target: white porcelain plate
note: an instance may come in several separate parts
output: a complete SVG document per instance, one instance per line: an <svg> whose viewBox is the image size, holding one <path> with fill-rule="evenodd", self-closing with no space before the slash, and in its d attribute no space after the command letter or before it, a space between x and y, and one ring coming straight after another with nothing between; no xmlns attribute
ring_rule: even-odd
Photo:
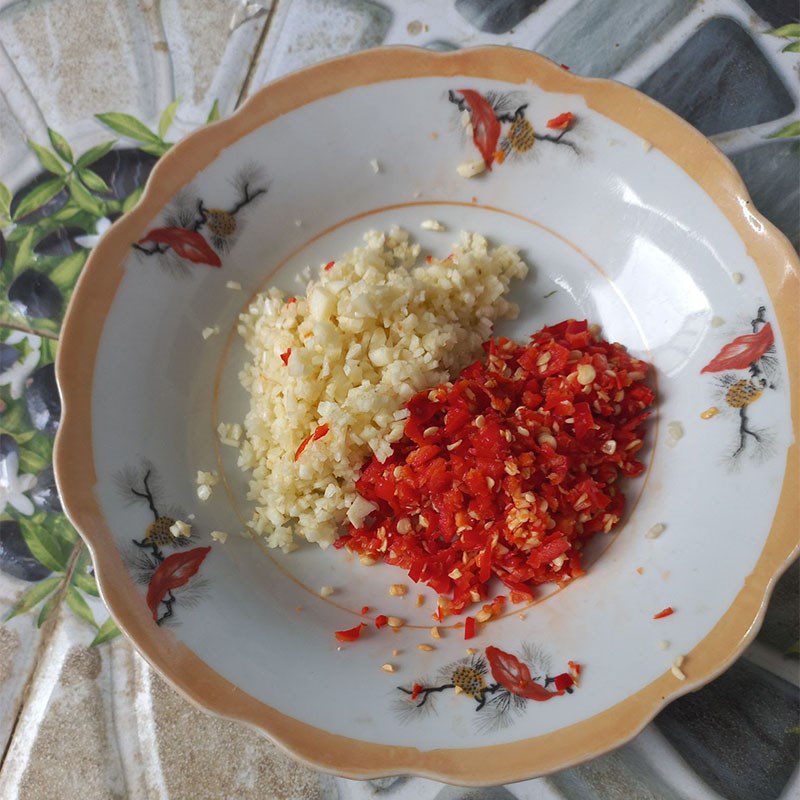
<svg viewBox="0 0 800 800"><path fill-rule="evenodd" d="M93 549L99 584L114 616L151 662L179 689L213 711L257 725L290 751L319 767L358 777L410 771L460 783L495 783L529 777L597 754L631 737L666 701L719 673L753 635L769 586L796 548L797 468L791 409L797 390L797 259L786 241L753 208L732 166L704 138L661 106L618 84L579 78L532 54L497 48L442 55L406 49L376 51L321 65L268 86L232 118L187 138L157 165L140 206L116 224L90 258L67 318L57 367L66 407L57 446L58 479L66 509ZM427 589L389 598L386 587L408 577L390 566L365 567L342 551L311 546L284 556L238 535L249 515L245 477L235 466L236 450L218 444L217 423L242 421L248 401L236 378L246 356L234 327L250 295L270 285L297 292L296 276L356 245L368 228L407 228L427 252L443 257L462 228L520 248L531 274L511 289L522 314L498 331L519 339L567 317L585 318L656 366L658 407L648 432L645 475L627 485L628 515L612 535L595 538L585 577L491 623L470 642L448 621L436 642L429 635L435 599ZM489 644L507 653L506 668L546 680L576 661L584 666L579 687L545 703L520 698L486 661ZM340 647L332 635L378 613L400 616L409 623L399 633L371 630L357 643ZM196 470L220 469L226 479L206 504L196 499ZM191 517L192 537L179 545L166 532L170 519ZM458 175L458 164L484 158L492 168L471 180ZM562 135L546 123L567 111L575 120ZM428 217L444 223L445 234L419 229ZM224 545L210 539L212 529L232 533ZM669 605L676 613L658 621L652 616ZM645 534L659 522L666 527L657 539ZM681 654L684 681L670 669ZM337 588L328 599L317 594L323 584ZM220 335L202 338L208 326L219 326ZM413 683L430 690L409 698Z"/></svg>

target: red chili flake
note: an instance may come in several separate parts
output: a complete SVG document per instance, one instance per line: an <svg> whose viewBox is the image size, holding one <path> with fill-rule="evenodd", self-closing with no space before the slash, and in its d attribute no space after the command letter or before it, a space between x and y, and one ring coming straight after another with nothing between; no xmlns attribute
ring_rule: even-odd
<svg viewBox="0 0 800 800"><path fill-rule="evenodd" d="M498 164L502 164L506 158L506 154L504 150L500 149L500 150L496 151L494 155L494 159Z"/></svg>
<svg viewBox="0 0 800 800"><path fill-rule="evenodd" d="M675 613L674 609L670 605L653 616L653 619L661 619L669 616Z"/></svg>
<svg viewBox="0 0 800 800"><path fill-rule="evenodd" d="M556 130L567 131L572 125L576 116L571 112L565 112L547 121L547 128Z"/></svg>
<svg viewBox="0 0 800 800"><path fill-rule="evenodd" d="M582 667L580 663L569 660L568 662L568 666L575 676L580 676L582 669Z"/></svg>
<svg viewBox="0 0 800 800"><path fill-rule="evenodd" d="M324 270L326 271L330 271L333 267L335 265L335 261L330 261L324 266Z"/></svg>
<svg viewBox="0 0 800 800"><path fill-rule="evenodd" d="M310 442L316 441L326 435L329 431L329 426L327 423L317 427L313 433L308 435L301 443L296 452L294 458L296 462L300 456Z"/></svg>
<svg viewBox="0 0 800 800"><path fill-rule="evenodd" d="M335 632L336 639L341 642L352 642L358 639L360 636L362 628L365 627L365 623L360 623L360 624L350 629Z"/></svg>
<svg viewBox="0 0 800 800"><path fill-rule="evenodd" d="M427 255L426 258L426 262L427 264L431 264L432 260L432 256L431 255Z"/></svg>
<svg viewBox="0 0 800 800"><path fill-rule="evenodd" d="M467 640L471 639L475 636L476 632L476 625L475 620L472 616L467 616L465 620L464 629L464 639Z"/></svg>
<svg viewBox="0 0 800 800"><path fill-rule="evenodd" d="M424 687L419 683L415 683L412 685L411 700L416 700L419 695L423 690Z"/></svg>
<svg viewBox="0 0 800 800"><path fill-rule="evenodd" d="M649 365L629 355L623 347L594 337L585 321L568 320L535 333L526 346L499 337L485 343L486 358L469 366L451 382L419 393L408 400L404 434L383 464L374 458L364 465L356 485L359 494L379 507L359 528L350 525L334 546L406 569L411 580L429 585L440 597L435 620L461 613L474 602L486 603L489 581L496 576L507 588L513 602L532 601L537 584L566 582L582 575L581 550L594 535L610 532L624 515L625 499L621 484L625 478L640 476L645 467L636 457L655 395L645 382ZM575 380L579 366L591 366L597 373L588 388ZM424 521L403 534L397 530L397 521L408 518ZM436 437L424 436L429 427L437 429ZM502 613L499 600L491 611Z"/></svg>
<svg viewBox="0 0 800 800"><path fill-rule="evenodd" d="M361 609L361 614L364 615L368 613L370 609L370 607L368 606L363 606Z"/></svg>
<svg viewBox="0 0 800 800"><path fill-rule="evenodd" d="M290 297L286 302L287 305L290 305L297 302L297 298L295 297Z"/></svg>
<svg viewBox="0 0 800 800"><path fill-rule="evenodd" d="M288 365L288 362L291 355L292 349L293 348L288 348L287 351L281 354L280 357L284 364L284 365Z"/></svg>
<svg viewBox="0 0 800 800"><path fill-rule="evenodd" d="M570 71L570 67L568 65L561 63L560 66L563 69L567 71Z"/></svg>
<svg viewBox="0 0 800 800"><path fill-rule="evenodd" d="M386 626L388 622L388 616L381 614L377 615L374 622L377 629L381 629L382 627Z"/></svg>
<svg viewBox="0 0 800 800"><path fill-rule="evenodd" d="M574 678L568 673L563 673L554 677L554 685L557 691L563 692L574 684Z"/></svg>

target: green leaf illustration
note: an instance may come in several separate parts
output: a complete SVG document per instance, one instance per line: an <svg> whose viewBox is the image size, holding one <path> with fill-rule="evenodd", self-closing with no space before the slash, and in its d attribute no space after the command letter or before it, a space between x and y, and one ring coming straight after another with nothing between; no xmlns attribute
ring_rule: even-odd
<svg viewBox="0 0 800 800"><path fill-rule="evenodd" d="M119 636L121 632L114 621L110 616L100 627L97 634L89 646L93 647L109 641Z"/></svg>
<svg viewBox="0 0 800 800"><path fill-rule="evenodd" d="M29 147L33 149L40 163L45 170L55 175L63 176L67 174L67 170L59 160L55 153L45 147L38 144L32 140L28 140Z"/></svg>
<svg viewBox="0 0 800 800"><path fill-rule="evenodd" d="M83 619L96 628L98 627L91 609L87 602L77 589L73 585L67 588L66 600L67 604L76 615Z"/></svg>
<svg viewBox="0 0 800 800"><path fill-rule="evenodd" d="M124 213L132 209L138 202L142 195L144 190L144 185L137 188L126 197L122 205L122 211Z"/></svg>
<svg viewBox="0 0 800 800"><path fill-rule="evenodd" d="M96 597L100 597L99 592L95 578L86 571L92 563L90 554L87 547L83 547L77 558L73 572L71 581L73 585L90 595Z"/></svg>
<svg viewBox="0 0 800 800"><path fill-rule="evenodd" d="M795 41L784 47L781 52L800 53L800 41Z"/></svg>
<svg viewBox="0 0 800 800"><path fill-rule="evenodd" d="M33 188L22 200L13 215L13 219L17 221L41 207L55 196L65 186L65 181L63 177L58 177L47 180Z"/></svg>
<svg viewBox="0 0 800 800"><path fill-rule="evenodd" d="M219 104L216 98L213 103L207 118L206 122L211 123L219 120L220 118Z"/></svg>
<svg viewBox="0 0 800 800"><path fill-rule="evenodd" d="M37 628L41 628L50 615L57 604L59 596L59 592L53 592L44 604L41 609L37 619Z"/></svg>
<svg viewBox="0 0 800 800"><path fill-rule="evenodd" d="M141 122L131 115L119 112L111 112L95 115L98 120L113 130L122 135L140 142L159 143L159 139L157 135L151 131Z"/></svg>
<svg viewBox="0 0 800 800"><path fill-rule="evenodd" d="M177 99L166 107L160 118L158 128L158 136L163 140L172 124L180 101Z"/></svg>
<svg viewBox="0 0 800 800"><path fill-rule="evenodd" d="M800 37L800 23L791 23L769 31L769 34L784 38L796 38Z"/></svg>
<svg viewBox="0 0 800 800"><path fill-rule="evenodd" d="M790 123L774 133L770 134L767 138L788 138L796 136L800 136L800 120Z"/></svg>
<svg viewBox="0 0 800 800"><path fill-rule="evenodd" d="M50 570L57 572L65 571L69 554L55 535L42 524L42 520L38 515L28 518L20 518L19 523L21 532L26 543L34 558Z"/></svg>
<svg viewBox="0 0 800 800"><path fill-rule="evenodd" d="M101 202L90 193L80 182L75 175L71 175L68 184L71 197L80 208L99 217L104 216L104 210Z"/></svg>
<svg viewBox="0 0 800 800"><path fill-rule="evenodd" d="M87 167L99 160L112 150L117 140L111 140L89 149L79 157L76 163L76 167L81 168Z"/></svg>
<svg viewBox="0 0 800 800"><path fill-rule="evenodd" d="M12 200L12 193L4 183L0 182L0 215L7 217L10 216L10 207Z"/></svg>
<svg viewBox="0 0 800 800"><path fill-rule="evenodd" d="M26 612L32 609L48 596L55 590L62 580L61 576L53 576L37 583L32 588L25 592L13 607L9 611L3 620L7 621L18 615Z"/></svg>
<svg viewBox="0 0 800 800"><path fill-rule="evenodd" d="M74 545L78 539L77 533L65 515L61 514L51 514L46 517L45 524L52 534L61 545L65 563L72 553Z"/></svg>
<svg viewBox="0 0 800 800"><path fill-rule="evenodd" d="M50 278L61 290L67 290L73 287L81 270L87 259L88 255L88 250L79 249L61 261L50 274Z"/></svg>
<svg viewBox="0 0 800 800"><path fill-rule="evenodd" d="M24 473L37 474L47 467L52 458L52 440L45 436L33 434L24 442L17 436L17 443L19 447L19 470Z"/></svg>
<svg viewBox="0 0 800 800"><path fill-rule="evenodd" d="M103 193L109 193L111 190L105 181L95 172L87 168L78 168L77 173L83 183L92 191Z"/></svg>
<svg viewBox="0 0 800 800"><path fill-rule="evenodd" d="M144 152L159 157L163 156L172 146L170 143L162 142L156 142L154 143L148 143L141 145L139 149Z"/></svg>
<svg viewBox="0 0 800 800"><path fill-rule="evenodd" d="M84 572L80 572L76 571L73 575L72 581L74 585L91 596L98 597L100 596L96 581L94 577Z"/></svg>
<svg viewBox="0 0 800 800"><path fill-rule="evenodd" d="M63 160L72 165L74 158L72 150L65 138L54 130L48 127L48 133L50 141L55 151Z"/></svg>

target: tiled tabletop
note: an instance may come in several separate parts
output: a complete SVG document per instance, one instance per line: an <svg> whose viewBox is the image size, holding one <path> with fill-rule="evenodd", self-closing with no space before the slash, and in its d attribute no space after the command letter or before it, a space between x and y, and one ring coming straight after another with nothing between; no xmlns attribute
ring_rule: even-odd
<svg viewBox="0 0 800 800"><path fill-rule="evenodd" d="M525 799L650 798L752 800L800 797L798 769L798 619L800 576L796 563L778 584L761 633L744 657L712 684L671 704L634 741L609 755L550 777L494 789L466 791L419 779L396 778L360 783L320 775L294 762L250 729L203 715L168 688L118 633L99 599L88 553L62 513L49 462L61 410L53 370L60 320L89 250L112 220L134 203L151 167L176 138L217 116L229 114L255 89L277 76L327 57L383 44L414 44L441 50L491 43L533 48L585 75L613 77L643 90L689 120L727 153L741 171L757 206L798 245L800 241L800 27L796 0L277 0L0 0L0 527L0 798L258 798Z"/></svg>

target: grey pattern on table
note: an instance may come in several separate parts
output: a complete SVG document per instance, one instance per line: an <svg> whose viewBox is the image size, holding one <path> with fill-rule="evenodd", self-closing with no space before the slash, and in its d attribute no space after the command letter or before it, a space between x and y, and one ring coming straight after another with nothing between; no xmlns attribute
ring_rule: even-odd
<svg viewBox="0 0 800 800"><path fill-rule="evenodd" d="M25 140L47 141L47 126L56 127L79 152L108 138L92 115L111 110L130 112L154 129L163 108L180 97L171 139L203 123L216 100L225 115L266 81L324 58L383 44L414 44L441 51L484 44L512 44L541 52L581 74L618 79L651 95L712 137L742 173L755 203L798 247L800 243L800 125L798 121L800 54L782 51L793 41L768 32L799 18L797 0L447 0L112 0L0 0L0 178L15 190L44 180ZM787 800L798 797L798 656L784 654L798 638L800 569L796 563L779 581L758 638L737 663L707 687L672 703L630 743L589 763L543 778L503 787L467 791L418 778L394 777L362 783L324 776L292 761L259 735L239 725L202 714L168 688L122 638L96 649L88 646L95 632L61 605L41 629L29 613L0 626L0 798L143 798L152 799L254 798L433 800ZM45 341L52 340L65 306L61 291L35 271L0 287L3 301ZM49 575L31 556L14 523L0 520L0 610L4 615L27 587ZM113 198L127 198L157 161L125 140L92 167L109 184ZM59 421L50 360L32 367L25 396L32 424L51 431ZM42 256L65 256L77 251L86 232L67 225L52 232L36 246ZM49 466L40 470L31 498L37 509L60 510ZM0 373L20 363L20 343L5 344L11 328L0 320ZM67 199L62 192L28 219L50 213ZM0 460L18 446L12 436L0 435ZM88 598L99 619L105 615L100 599Z"/></svg>

